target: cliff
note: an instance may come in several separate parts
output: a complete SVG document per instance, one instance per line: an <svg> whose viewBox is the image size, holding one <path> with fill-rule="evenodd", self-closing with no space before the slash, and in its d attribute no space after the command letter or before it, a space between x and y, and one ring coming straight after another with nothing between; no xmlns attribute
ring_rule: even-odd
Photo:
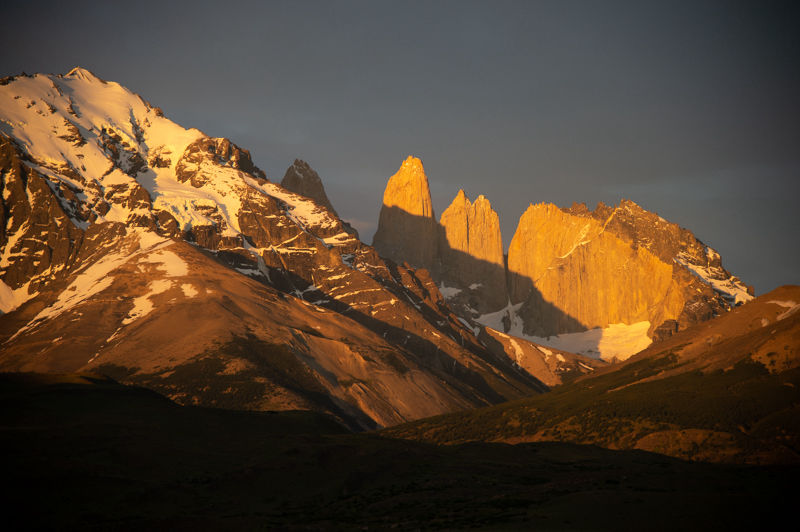
<svg viewBox="0 0 800 532"><path fill-rule="evenodd" d="M443 284L461 291L450 302L458 307L459 303L481 313L496 311L507 304L506 276L504 262L502 238L498 215L492 208L488 199L481 195L472 203L461 189L458 193L448 208L443 212L439 222L441 238L439 243L441 264L440 280Z"/></svg>
<svg viewBox="0 0 800 532"><path fill-rule="evenodd" d="M399 170L390 178L384 193L378 228L373 239L373 245L381 255L401 264L405 261L413 266L433 269L438 260L438 230L434 215L428 182L422 163L417 157L409 156L402 164Z"/></svg>

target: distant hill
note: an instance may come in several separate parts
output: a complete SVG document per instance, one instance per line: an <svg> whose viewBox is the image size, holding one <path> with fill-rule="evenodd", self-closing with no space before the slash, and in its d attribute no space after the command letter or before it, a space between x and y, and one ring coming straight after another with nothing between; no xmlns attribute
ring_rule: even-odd
<svg viewBox="0 0 800 532"><path fill-rule="evenodd" d="M697 324L644 351L621 364L597 369L594 373L544 395L477 410L432 418L394 427L381 433L386 436L446 444L480 441L524 442L553 441L593 444L612 449L641 449L692 460L755 463L800 463L800 286L783 286L715 319Z"/></svg>

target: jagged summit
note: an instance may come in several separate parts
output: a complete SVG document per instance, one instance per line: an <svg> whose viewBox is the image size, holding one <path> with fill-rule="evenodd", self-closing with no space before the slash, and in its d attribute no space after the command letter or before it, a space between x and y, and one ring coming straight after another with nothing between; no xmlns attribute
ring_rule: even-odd
<svg viewBox="0 0 800 532"><path fill-rule="evenodd" d="M503 244L498 215L492 208L488 199L481 195L472 203L462 189L459 192L440 218L441 238L439 245L441 261L441 269L438 280L443 286L447 286L451 302L455 307L482 313L497 311L507 303L503 248Z"/></svg>
<svg viewBox="0 0 800 532"><path fill-rule="evenodd" d="M401 165L401 168L405 168L411 171L424 175L424 170L423 165L420 159L412 155L408 155Z"/></svg>
<svg viewBox="0 0 800 532"><path fill-rule="evenodd" d="M317 172L313 170L307 162L299 159L295 159L294 163L288 168L281 182L281 186L293 192L312 199L321 205L325 206L334 213L336 212L329 199L326 193L322 182Z"/></svg>
<svg viewBox="0 0 800 532"><path fill-rule="evenodd" d="M461 252L477 259L503 266L503 250L498 215L492 208L488 199L482 195L478 196L472 203L462 190L460 190L447 209L443 212L439 222L443 230L444 239L441 246L447 250Z"/></svg>

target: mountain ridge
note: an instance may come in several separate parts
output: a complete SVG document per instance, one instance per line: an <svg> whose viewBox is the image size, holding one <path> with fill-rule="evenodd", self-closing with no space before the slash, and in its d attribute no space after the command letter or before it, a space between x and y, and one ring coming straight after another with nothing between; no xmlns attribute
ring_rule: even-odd
<svg viewBox="0 0 800 532"><path fill-rule="evenodd" d="M439 240L433 236L434 215L419 198L429 197L428 182L420 161L416 183L424 191L409 199L391 183L387 184L374 246L387 257L429 270L460 317L474 324L485 325L523 339L607 359L623 358L694 323L715 317L752 298L752 290L722 267L719 253L699 241L692 233L623 198L615 208L600 203L593 211L580 203L564 209L548 203L530 204L521 217L505 258L501 263L496 250L489 256L479 249L469 250L470 223L464 215L444 217L438 222ZM461 190L447 209L464 212L472 205ZM482 237L494 242L503 242L498 223L484 229ZM384 235L401 236L408 227L424 227L416 239L388 238ZM491 288L480 290L480 283L466 279L477 270L480 278L490 280ZM588 337L615 336L631 338L623 341L591 342ZM497 216L484 196L490 215Z"/></svg>
<svg viewBox="0 0 800 532"><path fill-rule="evenodd" d="M327 207L269 181L245 150L226 139L211 137L168 120L163 112L126 88L79 69L66 76L38 75L6 78L0 86L0 144L3 203L0 236L1 367L5 370L91 371L102 365L116 378L160 390L181 402L253 408L308 408L331 413L350 426L361 429L546 390L546 386L504 357L489 352L451 311L426 273L383 260Z"/></svg>

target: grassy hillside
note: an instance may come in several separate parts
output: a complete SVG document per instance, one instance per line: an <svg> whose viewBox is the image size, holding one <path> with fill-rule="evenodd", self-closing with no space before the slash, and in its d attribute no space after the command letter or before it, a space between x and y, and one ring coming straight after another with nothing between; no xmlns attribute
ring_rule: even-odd
<svg viewBox="0 0 800 532"><path fill-rule="evenodd" d="M676 357L669 353L661 357L637 361L615 372L554 389L551 393L473 411L444 415L394 427L381 431L384 436L415 439L441 444L461 443L471 441L558 441L594 444L613 449L646 449L684 458L717 461L772 462L795 462L800 455L800 431L786 423L794 419L800 403L800 370L796 369L777 375L771 374L761 365L753 362L741 362L728 371L719 370L707 375L695 371L667 378L629 384L658 374L664 367L673 367Z"/></svg>

